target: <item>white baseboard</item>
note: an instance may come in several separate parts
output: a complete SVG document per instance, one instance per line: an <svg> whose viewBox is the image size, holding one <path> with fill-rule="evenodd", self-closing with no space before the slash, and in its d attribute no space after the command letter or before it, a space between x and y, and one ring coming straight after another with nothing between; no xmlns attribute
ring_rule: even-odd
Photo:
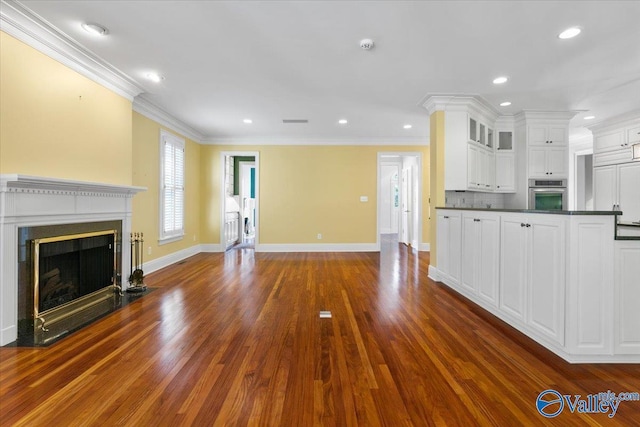
<svg viewBox="0 0 640 427"><path fill-rule="evenodd" d="M432 265L429 265L428 272L428 276L431 280L440 282L442 279L440 273L437 268Z"/></svg>
<svg viewBox="0 0 640 427"><path fill-rule="evenodd" d="M224 252L225 248L220 244L201 244L200 247L201 248L200 252L213 253Z"/></svg>
<svg viewBox="0 0 640 427"><path fill-rule="evenodd" d="M321 244L309 243L311 244L258 244L256 247L256 252L375 252L379 251L375 243L349 243L341 244L337 243Z"/></svg>
<svg viewBox="0 0 640 427"><path fill-rule="evenodd" d="M430 243L420 243L418 249L421 252L430 252Z"/></svg>
<svg viewBox="0 0 640 427"><path fill-rule="evenodd" d="M203 245L196 245L170 254L144 263L143 266L143 270L145 274L151 273L178 262L189 257L205 251L201 250Z"/></svg>

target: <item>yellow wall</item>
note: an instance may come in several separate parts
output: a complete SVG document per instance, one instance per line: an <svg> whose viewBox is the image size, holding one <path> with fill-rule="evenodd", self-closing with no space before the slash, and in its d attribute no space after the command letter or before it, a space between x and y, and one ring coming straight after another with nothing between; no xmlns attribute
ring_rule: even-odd
<svg viewBox="0 0 640 427"><path fill-rule="evenodd" d="M145 262L196 245L200 243L200 217L201 213L200 196L200 160L201 146L185 137L136 112L133 112L133 185L147 187L147 191L138 193L133 199L132 231L144 233L145 247L144 258ZM162 245L158 245L159 231L160 141L160 129L164 129L185 139L185 235L182 240ZM151 254L147 253L151 247Z"/></svg>
<svg viewBox="0 0 640 427"><path fill-rule="evenodd" d="M387 151L418 151L422 153L423 167L423 242L428 242L429 224L426 201L428 197L429 181L428 167L423 166L429 164L428 146L201 146L202 187L201 192L202 214L201 218L202 240L206 243L220 243L220 194L222 190L220 157L222 151L259 151L259 195L260 199L259 240L260 244L313 243L376 243L377 179L377 153ZM369 200L366 204L359 201L360 196L368 196ZM322 241L316 238L317 233L323 233Z"/></svg>
<svg viewBox="0 0 640 427"><path fill-rule="evenodd" d="M132 173L131 153L132 141L131 102L1 31L0 34L0 173L8 174L12 173L126 185L131 185Z"/></svg>
<svg viewBox="0 0 640 427"><path fill-rule="evenodd" d="M430 115L430 184L431 206L431 216L432 220L430 224L431 233L430 250L430 264L436 266L437 253L436 240L437 236L436 229L436 212L435 207L445 206L444 174L445 128L445 115L444 111L437 111Z"/></svg>

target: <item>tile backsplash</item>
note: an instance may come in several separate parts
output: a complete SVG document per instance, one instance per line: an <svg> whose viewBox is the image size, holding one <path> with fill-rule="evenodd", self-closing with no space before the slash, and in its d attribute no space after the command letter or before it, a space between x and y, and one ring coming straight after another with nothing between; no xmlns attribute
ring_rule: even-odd
<svg viewBox="0 0 640 427"><path fill-rule="evenodd" d="M474 192L466 191L462 192L454 191L445 191L445 206L448 207L484 208L504 209L504 194L498 193L492 193Z"/></svg>

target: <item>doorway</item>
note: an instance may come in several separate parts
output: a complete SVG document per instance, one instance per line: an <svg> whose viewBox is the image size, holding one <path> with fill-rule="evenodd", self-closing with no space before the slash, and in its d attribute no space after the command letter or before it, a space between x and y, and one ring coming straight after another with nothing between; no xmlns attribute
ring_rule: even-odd
<svg viewBox="0 0 640 427"><path fill-rule="evenodd" d="M221 152L221 176L222 190L220 194L220 242L221 250L225 251L233 248L254 249L258 246L259 232L259 153L251 151L235 151L231 152Z"/></svg>
<svg viewBox="0 0 640 427"><path fill-rule="evenodd" d="M421 153L413 152L378 152L378 210L377 247L380 251L382 240L387 244L393 241L406 246L414 250L419 250L420 238L422 231L422 201L420 195L422 191L422 158Z"/></svg>

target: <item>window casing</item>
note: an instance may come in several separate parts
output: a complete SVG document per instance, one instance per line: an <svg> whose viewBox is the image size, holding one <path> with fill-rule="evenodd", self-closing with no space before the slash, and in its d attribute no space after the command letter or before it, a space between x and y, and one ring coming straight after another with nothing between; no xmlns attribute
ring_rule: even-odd
<svg viewBox="0 0 640 427"><path fill-rule="evenodd" d="M160 233L160 243L167 243L182 239L184 235L184 186L185 164L185 140L161 129L160 136Z"/></svg>

